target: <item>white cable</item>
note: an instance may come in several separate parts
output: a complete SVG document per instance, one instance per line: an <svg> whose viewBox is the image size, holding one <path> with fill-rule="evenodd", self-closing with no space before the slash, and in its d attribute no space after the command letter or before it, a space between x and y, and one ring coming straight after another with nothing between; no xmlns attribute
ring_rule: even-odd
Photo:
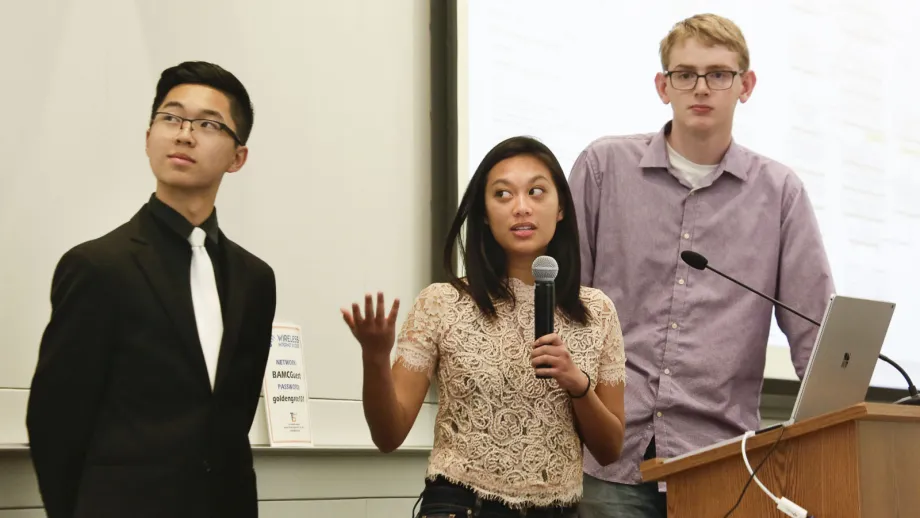
<svg viewBox="0 0 920 518"><path fill-rule="evenodd" d="M784 497L778 498L765 487L755 475L747 456L746 447L746 442L748 437L755 435L755 431L746 431L742 438L741 445L742 457L745 465L751 476L757 484L777 505L778 510L793 518L808 518L808 511Z"/></svg>
<svg viewBox="0 0 920 518"><path fill-rule="evenodd" d="M746 448L746 442L748 437L755 435L755 431L746 431L742 438L741 448L743 460L746 467L750 474L761 489L775 502L779 505L780 500L765 487L755 475L747 457Z"/></svg>

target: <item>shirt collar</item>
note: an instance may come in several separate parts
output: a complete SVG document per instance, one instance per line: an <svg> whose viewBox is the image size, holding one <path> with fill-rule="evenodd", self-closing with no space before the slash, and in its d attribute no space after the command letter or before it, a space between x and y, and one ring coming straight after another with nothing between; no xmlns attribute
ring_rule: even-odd
<svg viewBox="0 0 920 518"><path fill-rule="evenodd" d="M640 161L640 168L658 168L667 169L669 165L667 146L667 136L670 132L672 127L672 121L668 121L656 135L654 135ZM717 170L727 172L744 181L748 179L748 162L742 149L733 138Z"/></svg>
<svg viewBox="0 0 920 518"><path fill-rule="evenodd" d="M187 240L195 227L183 216L177 211L157 198L154 192L151 196L148 204L153 215L161 221L184 240ZM204 222L199 226L206 232L207 238L215 244L218 244L219 230L216 207Z"/></svg>

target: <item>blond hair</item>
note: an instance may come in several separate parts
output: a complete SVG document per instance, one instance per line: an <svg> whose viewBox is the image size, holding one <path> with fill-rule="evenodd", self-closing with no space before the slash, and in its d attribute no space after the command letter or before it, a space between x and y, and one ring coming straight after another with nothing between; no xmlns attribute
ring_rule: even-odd
<svg viewBox="0 0 920 518"><path fill-rule="evenodd" d="M668 70L670 52L676 46L692 38L707 46L721 45L739 54L739 65L741 71L747 71L750 65L750 57L746 41L739 27L729 19L713 14L706 13L696 15L678 22L661 42L659 51L662 66L664 70Z"/></svg>

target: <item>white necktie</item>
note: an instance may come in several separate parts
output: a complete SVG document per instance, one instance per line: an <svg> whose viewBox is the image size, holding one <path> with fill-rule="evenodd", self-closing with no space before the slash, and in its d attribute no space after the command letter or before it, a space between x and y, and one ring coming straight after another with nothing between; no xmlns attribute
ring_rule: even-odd
<svg viewBox="0 0 920 518"><path fill-rule="evenodd" d="M212 391L214 387L216 370L223 330L221 307L218 293L213 265L205 246L206 233L203 229L195 227L188 239L192 247L192 257L190 271L191 292L199 339L203 351Z"/></svg>

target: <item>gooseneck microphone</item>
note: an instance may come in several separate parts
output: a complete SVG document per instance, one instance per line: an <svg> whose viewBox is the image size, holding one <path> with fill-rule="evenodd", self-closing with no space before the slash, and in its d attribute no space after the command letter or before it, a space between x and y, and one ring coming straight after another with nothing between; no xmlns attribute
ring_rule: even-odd
<svg viewBox="0 0 920 518"><path fill-rule="evenodd" d="M532 264L532 273L535 279L534 294L534 340L554 332L555 291L554 282L558 272L558 263L550 256L538 256ZM537 379L547 379L551 377L547 375L536 375ZM546 368L550 365L539 365L538 368Z"/></svg>
<svg viewBox="0 0 920 518"><path fill-rule="evenodd" d="M755 293L779 306L820 327L820 323L810 318L791 308L779 301L766 295L715 269L708 265L708 259L696 252L690 251L683 251L680 258L686 263L693 268L700 270L708 269L748 290Z"/></svg>
<svg viewBox="0 0 920 518"><path fill-rule="evenodd" d="M687 250L680 253L682 260L691 267L698 270L703 270L708 269L744 288L768 300L813 324L820 327L820 322L808 317L777 300L764 294L725 274L710 266L707 258L696 252ZM906 371L895 362L883 354L879 354L879 359L889 364L893 367L903 376L907 383L908 387L909 396L896 401L895 404L916 405L920 405L920 395Z"/></svg>

